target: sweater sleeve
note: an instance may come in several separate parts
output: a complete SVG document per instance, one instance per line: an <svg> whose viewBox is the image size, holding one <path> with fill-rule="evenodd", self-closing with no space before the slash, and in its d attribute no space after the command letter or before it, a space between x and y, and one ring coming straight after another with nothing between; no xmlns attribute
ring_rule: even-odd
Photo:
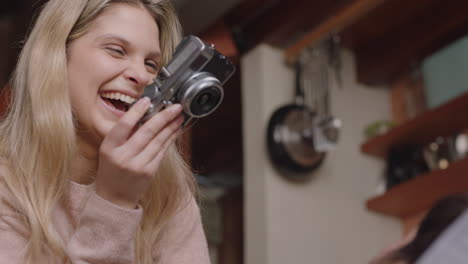
<svg viewBox="0 0 468 264"><path fill-rule="evenodd" d="M155 264L209 264L210 262L206 238L203 230L199 208L194 198L192 198L189 204L173 217L169 223L159 244L154 253Z"/></svg>
<svg viewBox="0 0 468 264"><path fill-rule="evenodd" d="M135 254L134 241L138 227L142 217L142 208L133 210L120 207L115 205L110 202L105 200L93 192L86 204L80 216L78 225L76 230L67 244L67 250L73 264L129 264L134 263Z"/></svg>
<svg viewBox="0 0 468 264"><path fill-rule="evenodd" d="M27 230L23 224L19 221L17 216L13 216L13 214L6 215L2 205L2 211L0 217L0 263L20 264L24 263L24 258L27 242Z"/></svg>
<svg viewBox="0 0 468 264"><path fill-rule="evenodd" d="M29 230L26 226L21 216L16 210L13 202L15 199L11 192L7 189L2 177L6 170L0 165L0 263L23 264L24 262L24 258L29 235Z"/></svg>
<svg viewBox="0 0 468 264"><path fill-rule="evenodd" d="M73 264L133 264L135 256L134 239L144 211L140 208L133 210L120 207L105 200L92 191L82 210L78 216L78 221L75 228L67 229L68 234L64 240L64 247ZM187 206L179 211L168 223L162 237L153 253L155 264L210 264L206 240L203 229L199 209L196 201L192 198ZM23 218L14 208L14 197L5 186L3 181L0 185L0 263L23 264L25 252L30 234L27 226ZM49 259L39 263L61 263ZM68 221L63 219L57 221Z"/></svg>
<svg viewBox="0 0 468 264"><path fill-rule="evenodd" d="M131 210L117 206L106 200L100 197L94 192L92 192L81 213L79 214L76 229L70 231L67 239L62 237L65 243L64 247L70 259L73 264L133 264L135 256L134 240L137 229L142 217L142 209ZM16 211L14 204L15 198L0 178L0 263L23 264L25 260L24 257L30 235L30 231L26 224L24 218ZM62 263L56 259L52 257L46 259L40 260L36 263ZM63 218L57 221L68 221ZM61 222L58 224L65 224Z"/></svg>

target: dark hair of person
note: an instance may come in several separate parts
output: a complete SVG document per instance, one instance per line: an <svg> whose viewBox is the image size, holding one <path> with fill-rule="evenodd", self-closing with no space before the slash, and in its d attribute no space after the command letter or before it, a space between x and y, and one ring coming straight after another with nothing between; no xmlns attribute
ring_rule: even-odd
<svg viewBox="0 0 468 264"><path fill-rule="evenodd" d="M468 208L468 193L464 193L462 194L452 195L444 198L435 203L434 205L423 219L420 225L415 237L411 242L390 254L383 263L391 263L395 261L403 261L408 264L415 263L419 258L442 233L459 216Z"/></svg>

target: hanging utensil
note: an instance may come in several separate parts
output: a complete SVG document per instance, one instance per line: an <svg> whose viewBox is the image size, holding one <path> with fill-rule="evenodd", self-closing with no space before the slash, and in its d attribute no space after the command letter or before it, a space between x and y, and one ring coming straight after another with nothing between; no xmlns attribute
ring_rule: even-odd
<svg viewBox="0 0 468 264"><path fill-rule="evenodd" d="M320 105L319 117L314 120L313 134L316 150L322 152L327 152L332 150L335 148L338 141L341 128L341 120L331 115L330 104L330 90L328 73L329 69L325 59L325 63L321 63L318 68L319 74L319 87L321 98L319 105ZM325 54L323 45L318 47L324 53L320 54L323 56L331 54ZM329 46L324 47L329 51ZM327 42L328 45L331 42Z"/></svg>
<svg viewBox="0 0 468 264"><path fill-rule="evenodd" d="M269 156L274 166L280 170L285 177L295 180L304 180L310 178L310 172L319 167L322 163L326 154L315 149L315 145L311 128L315 118L315 111L308 108L305 104L304 91L302 85L302 66L299 60L295 66L295 103L282 106L273 113L270 119L267 130L267 145Z"/></svg>
<svg viewBox="0 0 468 264"><path fill-rule="evenodd" d="M334 73L336 82L339 88L343 88L343 86L341 74L342 63L341 58L341 39L339 35L334 33L329 36L327 43L328 53L328 63L331 67Z"/></svg>

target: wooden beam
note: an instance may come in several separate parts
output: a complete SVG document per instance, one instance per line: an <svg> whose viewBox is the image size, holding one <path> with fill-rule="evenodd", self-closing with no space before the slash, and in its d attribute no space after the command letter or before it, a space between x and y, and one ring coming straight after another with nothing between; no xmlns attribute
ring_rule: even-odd
<svg viewBox="0 0 468 264"><path fill-rule="evenodd" d="M409 1L405 0L387 0L371 12L343 30L341 34L340 34L343 46L347 48L354 49L364 46L375 39L386 35L395 28L401 28L414 18L423 16L435 3L440 2L440 0L413 0Z"/></svg>
<svg viewBox="0 0 468 264"><path fill-rule="evenodd" d="M468 2L461 0L448 2L438 1L429 9L425 11L424 16L415 17L406 24L395 28L384 35L355 50L357 66L358 81L370 85L378 85L387 84L406 72L411 70L416 65L424 58L447 44L468 33L468 16L466 16L466 10L468 10Z"/></svg>
<svg viewBox="0 0 468 264"><path fill-rule="evenodd" d="M302 50L308 46L312 45L326 36L326 34L333 32L340 32L342 29L351 24L384 2L386 0L354 0L340 11L326 19L321 24L314 28L307 34L298 41L285 50L285 58L288 63L291 63L295 61Z"/></svg>
<svg viewBox="0 0 468 264"><path fill-rule="evenodd" d="M250 20L257 16L261 14L264 7L269 5L273 1L265 0L244 0L241 2L224 16L226 23L231 27L240 26L243 24L248 24Z"/></svg>
<svg viewBox="0 0 468 264"><path fill-rule="evenodd" d="M345 6L349 0L337 0L333 1L323 0L308 1L295 1L293 5L291 1L283 1L274 9L269 12L268 16L262 17L261 25L265 28L270 30L268 34L264 37L263 41L273 45L283 47L294 41L305 32L309 29L315 27L332 14L336 12ZM256 34L257 30L252 33Z"/></svg>
<svg viewBox="0 0 468 264"><path fill-rule="evenodd" d="M290 1L282 0L280 1L271 1L258 8L256 11L250 11L250 15L245 17L245 20L234 23L232 16L229 16L230 25L236 32L237 36L240 40L244 51L248 50L260 43L268 43L277 46L284 46L307 29L320 23L320 21L346 4L350 0L338 0L334 1L320 0L313 1L305 0Z"/></svg>
<svg viewBox="0 0 468 264"><path fill-rule="evenodd" d="M225 22L221 20L213 24L210 28L200 35L200 38L206 42L212 44L214 44L217 50L229 58L235 63L239 62L239 52L231 32Z"/></svg>

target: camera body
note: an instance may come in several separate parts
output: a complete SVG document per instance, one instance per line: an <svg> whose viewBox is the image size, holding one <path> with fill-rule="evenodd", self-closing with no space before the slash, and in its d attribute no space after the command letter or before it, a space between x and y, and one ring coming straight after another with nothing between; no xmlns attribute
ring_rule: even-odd
<svg viewBox="0 0 468 264"><path fill-rule="evenodd" d="M145 87L142 97L149 97L151 100L151 104L147 112L142 119L143 122L170 104L178 103L182 105L184 114L187 119L203 117L213 112L220 104L224 96L222 85L232 76L235 71L235 66L231 61L215 49L213 45L208 45L196 36L186 36L177 47L170 62L164 67L160 71L159 75L155 78L153 83Z"/></svg>

